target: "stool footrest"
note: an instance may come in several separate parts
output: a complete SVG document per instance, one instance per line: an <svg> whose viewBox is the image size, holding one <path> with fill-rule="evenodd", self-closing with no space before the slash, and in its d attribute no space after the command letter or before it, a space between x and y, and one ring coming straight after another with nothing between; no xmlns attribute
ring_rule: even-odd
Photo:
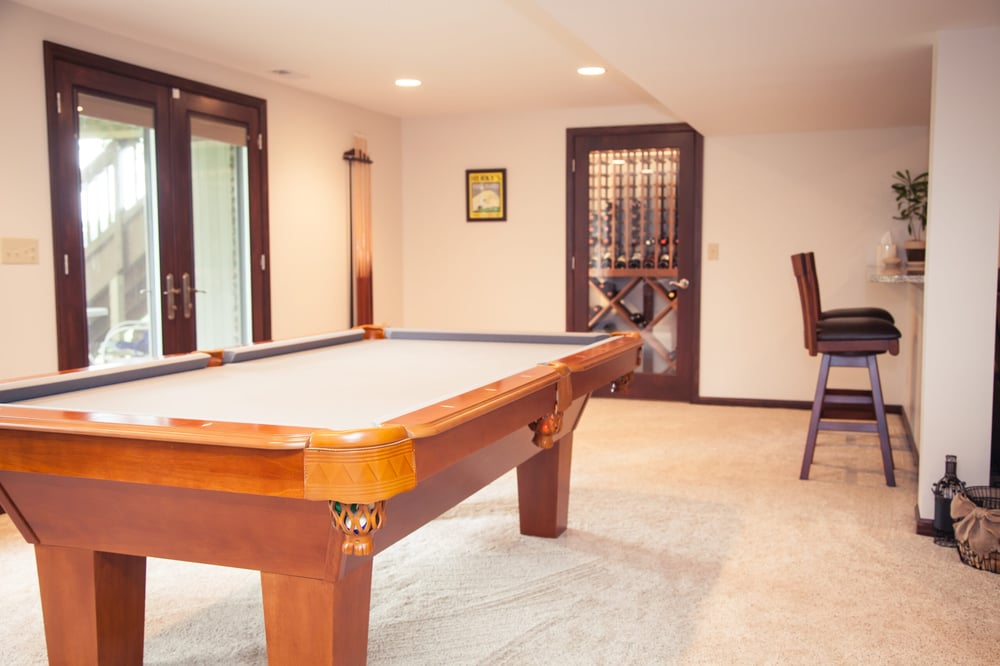
<svg viewBox="0 0 1000 666"><path fill-rule="evenodd" d="M841 422L821 422L817 429L821 431L841 431L878 433L878 424L858 421L843 421Z"/></svg>
<svg viewBox="0 0 1000 666"><path fill-rule="evenodd" d="M870 390L845 389L834 389L828 388L825 393L822 406L821 419L850 420L868 420L873 421L877 420L874 397Z"/></svg>

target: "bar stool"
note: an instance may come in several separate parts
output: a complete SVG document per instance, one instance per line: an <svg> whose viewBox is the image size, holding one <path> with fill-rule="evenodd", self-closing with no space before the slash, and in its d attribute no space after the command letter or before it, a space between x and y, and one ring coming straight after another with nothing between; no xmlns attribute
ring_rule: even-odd
<svg viewBox="0 0 1000 666"><path fill-rule="evenodd" d="M895 326L891 314L878 308L854 308L828 311L821 317L818 283L813 252L792 255L791 259L800 297L803 319L805 346L810 355L822 354L820 369L800 475L800 479L808 479L819 431L845 431L878 433L885 478L887 486L895 486L894 467L877 361L878 355L885 353L898 355L900 332ZM836 389L827 387L830 367L848 367L867 368L871 390Z"/></svg>

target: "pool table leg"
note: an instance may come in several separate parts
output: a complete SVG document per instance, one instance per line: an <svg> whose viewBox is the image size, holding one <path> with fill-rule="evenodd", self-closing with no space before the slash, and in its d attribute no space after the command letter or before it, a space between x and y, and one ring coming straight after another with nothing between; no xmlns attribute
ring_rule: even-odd
<svg viewBox="0 0 1000 666"><path fill-rule="evenodd" d="M564 532L567 525L572 443L573 434L569 433L554 444L552 448L541 451L517 467L520 532L525 535L555 538Z"/></svg>
<svg viewBox="0 0 1000 666"><path fill-rule="evenodd" d="M146 558L142 557L63 547L36 545L36 558L49 664L141 665L143 660Z"/></svg>
<svg viewBox="0 0 1000 666"><path fill-rule="evenodd" d="M366 562L354 568L337 582L262 572L261 576L268 661L269 666L343 664L350 665L366 663L370 607L372 560L369 556Z"/></svg>

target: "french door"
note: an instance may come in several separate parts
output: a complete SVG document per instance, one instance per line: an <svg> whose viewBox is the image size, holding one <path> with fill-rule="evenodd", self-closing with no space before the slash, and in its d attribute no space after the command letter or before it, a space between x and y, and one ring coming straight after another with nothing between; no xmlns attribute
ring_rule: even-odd
<svg viewBox="0 0 1000 666"><path fill-rule="evenodd" d="M697 396L698 325L700 262L700 220L702 137L686 124L576 129L568 129L567 144L568 170L568 250L570 262L567 284L567 325L569 330L638 331L643 340L643 357L626 395L639 398L690 400Z"/></svg>
<svg viewBox="0 0 1000 666"><path fill-rule="evenodd" d="M44 44L47 81L59 361L60 369L141 359L200 349L211 349L265 339L270 337L266 207L266 160L263 148L265 102L48 43Z"/></svg>

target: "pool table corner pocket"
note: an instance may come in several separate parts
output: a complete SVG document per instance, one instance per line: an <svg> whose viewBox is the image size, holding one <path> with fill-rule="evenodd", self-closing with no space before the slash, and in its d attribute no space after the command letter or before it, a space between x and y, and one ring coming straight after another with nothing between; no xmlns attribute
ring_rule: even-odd
<svg viewBox="0 0 1000 666"><path fill-rule="evenodd" d="M384 515L384 502L392 496L416 487L414 443L402 426L386 426L362 430L344 431L327 430L314 432L304 453L304 498L329 501L331 519L344 534L343 552L347 554L366 555L371 553L373 533L381 527Z"/></svg>

